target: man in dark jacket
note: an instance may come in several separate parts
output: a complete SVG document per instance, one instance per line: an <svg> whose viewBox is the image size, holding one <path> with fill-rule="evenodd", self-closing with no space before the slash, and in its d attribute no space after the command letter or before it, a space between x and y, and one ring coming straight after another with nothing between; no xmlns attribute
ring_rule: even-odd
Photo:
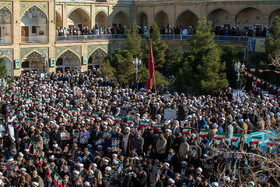
<svg viewBox="0 0 280 187"><path fill-rule="evenodd" d="M142 170L141 169L138 165L135 169L135 171L134 176L132 180L133 180L133 186L136 187L147 187L147 174Z"/></svg>

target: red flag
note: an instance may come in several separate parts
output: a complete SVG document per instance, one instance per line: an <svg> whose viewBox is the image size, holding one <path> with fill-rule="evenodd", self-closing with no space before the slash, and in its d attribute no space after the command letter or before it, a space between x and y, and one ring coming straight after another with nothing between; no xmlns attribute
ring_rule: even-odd
<svg viewBox="0 0 280 187"><path fill-rule="evenodd" d="M153 81L154 71L154 60L152 48L152 42L150 41L149 59L148 60L148 71L147 84L147 88L146 92L150 91L152 88Z"/></svg>

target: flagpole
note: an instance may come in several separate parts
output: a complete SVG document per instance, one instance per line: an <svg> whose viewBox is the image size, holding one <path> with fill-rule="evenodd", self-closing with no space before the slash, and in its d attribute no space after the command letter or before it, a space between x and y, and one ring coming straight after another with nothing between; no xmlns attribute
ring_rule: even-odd
<svg viewBox="0 0 280 187"><path fill-rule="evenodd" d="M155 94L157 97L157 91L156 82L156 78L155 80L156 73L154 73L153 80L154 78L153 82L154 80L155 90Z"/></svg>

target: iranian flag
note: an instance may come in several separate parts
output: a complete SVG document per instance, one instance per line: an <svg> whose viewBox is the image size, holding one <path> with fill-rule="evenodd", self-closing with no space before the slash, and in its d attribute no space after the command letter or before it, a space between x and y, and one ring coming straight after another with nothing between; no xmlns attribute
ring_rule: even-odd
<svg viewBox="0 0 280 187"><path fill-rule="evenodd" d="M248 77L251 78L252 76L252 74L248 73Z"/></svg>
<svg viewBox="0 0 280 187"><path fill-rule="evenodd" d="M31 99L26 97L24 99L25 104L26 103L30 103Z"/></svg>
<svg viewBox="0 0 280 187"><path fill-rule="evenodd" d="M9 92L6 94L6 98L9 99L11 96L11 92Z"/></svg>
<svg viewBox="0 0 280 187"><path fill-rule="evenodd" d="M87 110L83 110L81 114L83 116L84 116L89 112Z"/></svg>
<svg viewBox="0 0 280 187"><path fill-rule="evenodd" d="M59 179L60 181L60 176L56 173L54 173L54 184L56 184L57 186Z"/></svg>
<svg viewBox="0 0 280 187"><path fill-rule="evenodd" d="M58 103L56 105L55 103L56 109L60 108L60 106Z"/></svg>
<svg viewBox="0 0 280 187"><path fill-rule="evenodd" d="M150 124L149 123L148 121L140 121L142 122L138 125L141 127L146 127Z"/></svg>
<svg viewBox="0 0 280 187"><path fill-rule="evenodd" d="M68 108L69 107L65 106L63 108L63 113L67 113L68 112Z"/></svg>
<svg viewBox="0 0 280 187"><path fill-rule="evenodd" d="M249 70L251 71L250 72L254 73L255 71L255 69L253 68Z"/></svg>
<svg viewBox="0 0 280 187"><path fill-rule="evenodd" d="M204 138L206 138L209 132L209 130L202 130L204 129L200 130L200 132L199 137Z"/></svg>
<svg viewBox="0 0 280 187"><path fill-rule="evenodd" d="M162 124L160 123L155 123L152 128L154 129L158 129L161 128Z"/></svg>
<svg viewBox="0 0 280 187"><path fill-rule="evenodd" d="M38 106L40 100L36 98L35 101L35 106Z"/></svg>
<svg viewBox="0 0 280 187"><path fill-rule="evenodd" d="M72 108L72 112L71 110L72 115L78 114L77 113L77 108Z"/></svg>
<svg viewBox="0 0 280 187"><path fill-rule="evenodd" d="M257 82L260 83L262 81L259 79L257 79Z"/></svg>
<svg viewBox="0 0 280 187"><path fill-rule="evenodd" d="M280 89L278 89L277 92L280 93Z"/></svg>
<svg viewBox="0 0 280 187"><path fill-rule="evenodd" d="M271 147L276 145L277 143L278 141L279 143L280 139L276 139L272 140L271 139L267 142L267 146L270 146Z"/></svg>
<svg viewBox="0 0 280 187"><path fill-rule="evenodd" d="M251 142L250 143L254 145L258 145L260 140L263 138L261 137L253 136Z"/></svg>
<svg viewBox="0 0 280 187"><path fill-rule="evenodd" d="M104 117L104 119L107 119L112 117L112 115L105 114Z"/></svg>
<svg viewBox="0 0 280 187"><path fill-rule="evenodd" d="M14 124L16 120L16 116L11 117L9 118L8 123L10 123Z"/></svg>
<svg viewBox="0 0 280 187"><path fill-rule="evenodd" d="M183 134L188 134L186 133L191 132L192 128L190 128L184 127L182 133Z"/></svg>
<svg viewBox="0 0 280 187"><path fill-rule="evenodd" d="M253 77L253 81L256 81L256 77L254 75Z"/></svg>
<svg viewBox="0 0 280 187"><path fill-rule="evenodd" d="M220 140L224 137L226 133L220 132L216 132L215 137L214 135L214 139L219 140Z"/></svg>
<svg viewBox="0 0 280 187"><path fill-rule="evenodd" d="M117 116L116 118L115 116L114 122L116 123L120 123L123 117L119 116Z"/></svg>
<svg viewBox="0 0 280 187"><path fill-rule="evenodd" d="M280 74L280 71L275 71L276 74Z"/></svg>
<svg viewBox="0 0 280 187"><path fill-rule="evenodd" d="M129 119L128 119L127 123L128 125L132 125L135 121L136 120L131 118Z"/></svg>
<svg viewBox="0 0 280 187"><path fill-rule="evenodd" d="M233 136L231 140L232 142L236 142L243 136L241 134L233 134Z"/></svg>
<svg viewBox="0 0 280 187"><path fill-rule="evenodd" d="M263 73L263 69L259 69L259 73Z"/></svg>
<svg viewBox="0 0 280 187"><path fill-rule="evenodd" d="M99 113L95 112L92 114L92 116L95 120L99 115Z"/></svg>
<svg viewBox="0 0 280 187"><path fill-rule="evenodd" d="M249 75L247 74L249 73L245 72L245 76Z"/></svg>
<svg viewBox="0 0 280 187"><path fill-rule="evenodd" d="M43 156L40 156L38 166L42 166L44 158Z"/></svg>

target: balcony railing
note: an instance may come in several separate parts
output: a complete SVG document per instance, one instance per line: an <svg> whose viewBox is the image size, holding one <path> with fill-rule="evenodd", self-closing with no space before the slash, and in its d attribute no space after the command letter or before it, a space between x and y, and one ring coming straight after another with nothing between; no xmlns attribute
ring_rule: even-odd
<svg viewBox="0 0 280 187"><path fill-rule="evenodd" d="M33 36L29 37L21 37L21 43L47 43L48 41L48 36Z"/></svg>
<svg viewBox="0 0 280 187"><path fill-rule="evenodd" d="M124 34L105 34L103 35L83 35L77 36L79 35L71 36L56 36L56 42L73 42L78 41L76 42L87 41L95 41L114 40L124 40L126 39L126 35ZM244 43L248 42L249 38L250 37L244 36L215 36L214 39L215 41L220 42L240 42ZM162 40L166 40L183 41L189 40L194 36L190 35L186 35L188 36L177 34L162 34L161 37ZM146 35L139 35L142 39L146 39Z"/></svg>
<svg viewBox="0 0 280 187"><path fill-rule="evenodd" d="M4 44L8 44L12 43L11 37L0 37L0 45Z"/></svg>

